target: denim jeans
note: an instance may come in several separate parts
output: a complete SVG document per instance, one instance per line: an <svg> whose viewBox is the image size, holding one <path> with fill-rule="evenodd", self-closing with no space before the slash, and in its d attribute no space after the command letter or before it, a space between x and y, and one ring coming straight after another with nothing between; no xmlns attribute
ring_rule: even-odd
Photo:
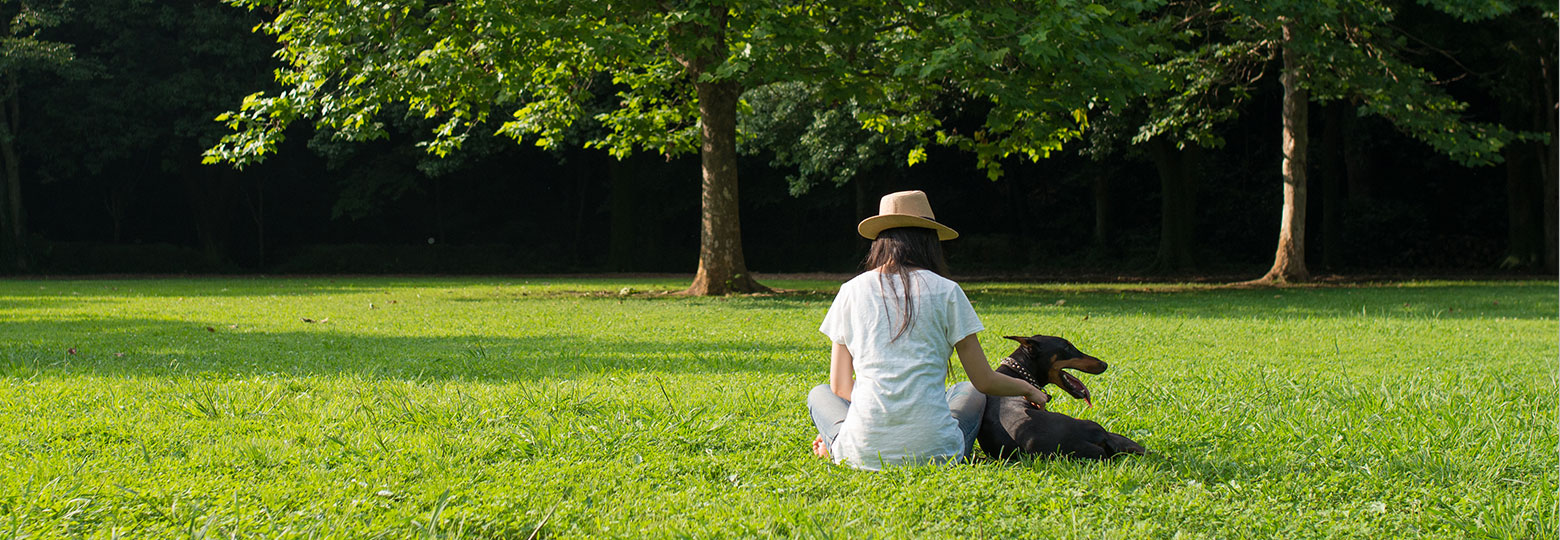
<svg viewBox="0 0 1560 540"><path fill-rule="evenodd" d="M987 396L973 388L972 384L966 381L957 383L946 390L946 400L963 436L963 444L961 458L968 458L972 455L974 443L979 430ZM826 444L831 446L838 434L850 405L849 401L834 394L828 384L819 384L810 391L807 402L814 423Z"/></svg>

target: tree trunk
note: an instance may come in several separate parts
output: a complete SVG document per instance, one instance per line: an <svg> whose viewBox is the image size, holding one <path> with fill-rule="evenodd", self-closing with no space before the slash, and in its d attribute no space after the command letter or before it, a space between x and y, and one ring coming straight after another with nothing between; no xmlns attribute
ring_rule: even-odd
<svg viewBox="0 0 1560 540"><path fill-rule="evenodd" d="M1541 213L1544 233L1544 258L1546 270L1552 274L1557 271L1557 252L1560 248L1560 234L1556 234L1560 226L1560 197L1557 193L1557 186L1560 182L1560 129L1557 125L1557 114L1560 110L1560 98L1557 98L1555 83L1555 58L1551 53L1540 56L1542 85L1538 113L1544 119L1538 124L1545 128L1550 135L1544 158L1540 160L1543 204ZM1548 41L1544 50L1554 53L1554 41Z"/></svg>
<svg viewBox="0 0 1560 540"><path fill-rule="evenodd" d="M740 90L737 83L728 82L701 82L694 84L697 94L701 131L701 159L702 165L700 258L698 270L691 285L684 293L692 295L721 295L733 293L764 292L770 290L753 279L746 266L743 254L739 210L736 135L736 113Z"/></svg>
<svg viewBox="0 0 1560 540"><path fill-rule="evenodd" d="M1193 179L1196 172L1198 158L1195 146L1177 150L1172 143L1162 138L1150 140L1149 150L1158 171L1162 187L1161 210L1161 239L1154 270L1166 272L1182 271L1194 268L1196 264L1193 247L1195 240L1195 201Z"/></svg>
<svg viewBox="0 0 1560 540"><path fill-rule="evenodd" d="M736 137L736 116L742 87L735 81L700 80L708 73L712 63L726 57L725 34L729 8L712 6L708 26L696 26L673 31L688 31L700 37L705 44L694 54L678 58L694 84L698 105L701 134L701 227L698 269L691 286L683 292L690 295L716 295L770 291L751 277L744 259L740 226Z"/></svg>
<svg viewBox="0 0 1560 540"><path fill-rule="evenodd" d="M1544 231L1538 220L1541 213L1542 189L1537 183L1542 174L1535 162L1541 159L1537 154L1544 147L1538 143L1517 143L1507 147L1505 164L1508 223L1507 250L1500 263L1501 268L1533 268L1539 264L1543 256L1542 240Z"/></svg>
<svg viewBox="0 0 1560 540"><path fill-rule="evenodd" d="M25 218L22 202L19 156L14 144L20 129L19 90L16 80L12 76L4 90L3 104L0 108L0 159L3 163L6 187L3 217L6 223L0 224L6 237L0 240L0 255L10 255L12 269L24 273L28 268L26 253L26 236Z"/></svg>
<svg viewBox="0 0 1560 540"><path fill-rule="evenodd" d="M1506 154L1508 230L1507 252L1500 262L1502 268L1553 269L1555 216L1552 206L1556 180L1554 175L1555 145L1554 134L1556 106L1553 90L1551 59L1544 57L1539 60L1540 78L1531 79L1527 100L1519 100L1502 108L1502 121L1508 125L1519 126L1531 131L1552 133L1550 142L1517 142L1507 147Z"/></svg>
<svg viewBox="0 0 1560 540"><path fill-rule="evenodd" d="M1295 281L1307 281L1310 277L1305 264L1306 180L1307 124L1308 93L1300 84L1300 59L1289 43L1294 41L1294 22L1285 19L1282 28L1284 42L1282 83L1284 90L1283 102L1282 167L1284 201L1279 239L1273 267L1256 282L1280 284Z"/></svg>

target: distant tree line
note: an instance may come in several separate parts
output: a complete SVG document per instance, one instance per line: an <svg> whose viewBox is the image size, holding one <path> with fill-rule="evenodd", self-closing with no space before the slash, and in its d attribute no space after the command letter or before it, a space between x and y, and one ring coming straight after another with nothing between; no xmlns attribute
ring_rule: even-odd
<svg viewBox="0 0 1560 540"><path fill-rule="evenodd" d="M752 273L850 270L862 254L853 223L875 212L878 196L897 189L926 189L943 219L965 235L948 246L955 269L969 273L1240 275L1284 281L1318 273L1554 271L1556 241L1555 6L1533 2L1070 2L971 7L961 3L559 2L375 5L326 0L247 0L235 6L208 0L0 0L7 27L0 46L0 155L5 176L0 211L0 270L21 274L153 272L371 272L507 273L701 270L689 292L709 294L763 288Z"/></svg>

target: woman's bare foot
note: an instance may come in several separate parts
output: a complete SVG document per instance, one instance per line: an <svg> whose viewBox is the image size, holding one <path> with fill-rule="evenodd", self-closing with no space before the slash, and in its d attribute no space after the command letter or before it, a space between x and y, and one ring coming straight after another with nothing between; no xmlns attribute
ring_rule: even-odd
<svg viewBox="0 0 1560 540"><path fill-rule="evenodd" d="M823 441L822 435L818 435L812 443L812 450L815 455L821 458L827 459L830 457L828 445Z"/></svg>

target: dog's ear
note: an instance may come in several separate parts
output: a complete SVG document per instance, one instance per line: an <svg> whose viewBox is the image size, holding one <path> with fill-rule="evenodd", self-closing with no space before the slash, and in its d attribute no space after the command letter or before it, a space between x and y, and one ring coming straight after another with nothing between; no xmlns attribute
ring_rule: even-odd
<svg viewBox="0 0 1560 540"><path fill-rule="evenodd" d="M1005 339L1016 341L1023 345L1030 345L1031 341L1029 337L1017 336L1004 336Z"/></svg>

